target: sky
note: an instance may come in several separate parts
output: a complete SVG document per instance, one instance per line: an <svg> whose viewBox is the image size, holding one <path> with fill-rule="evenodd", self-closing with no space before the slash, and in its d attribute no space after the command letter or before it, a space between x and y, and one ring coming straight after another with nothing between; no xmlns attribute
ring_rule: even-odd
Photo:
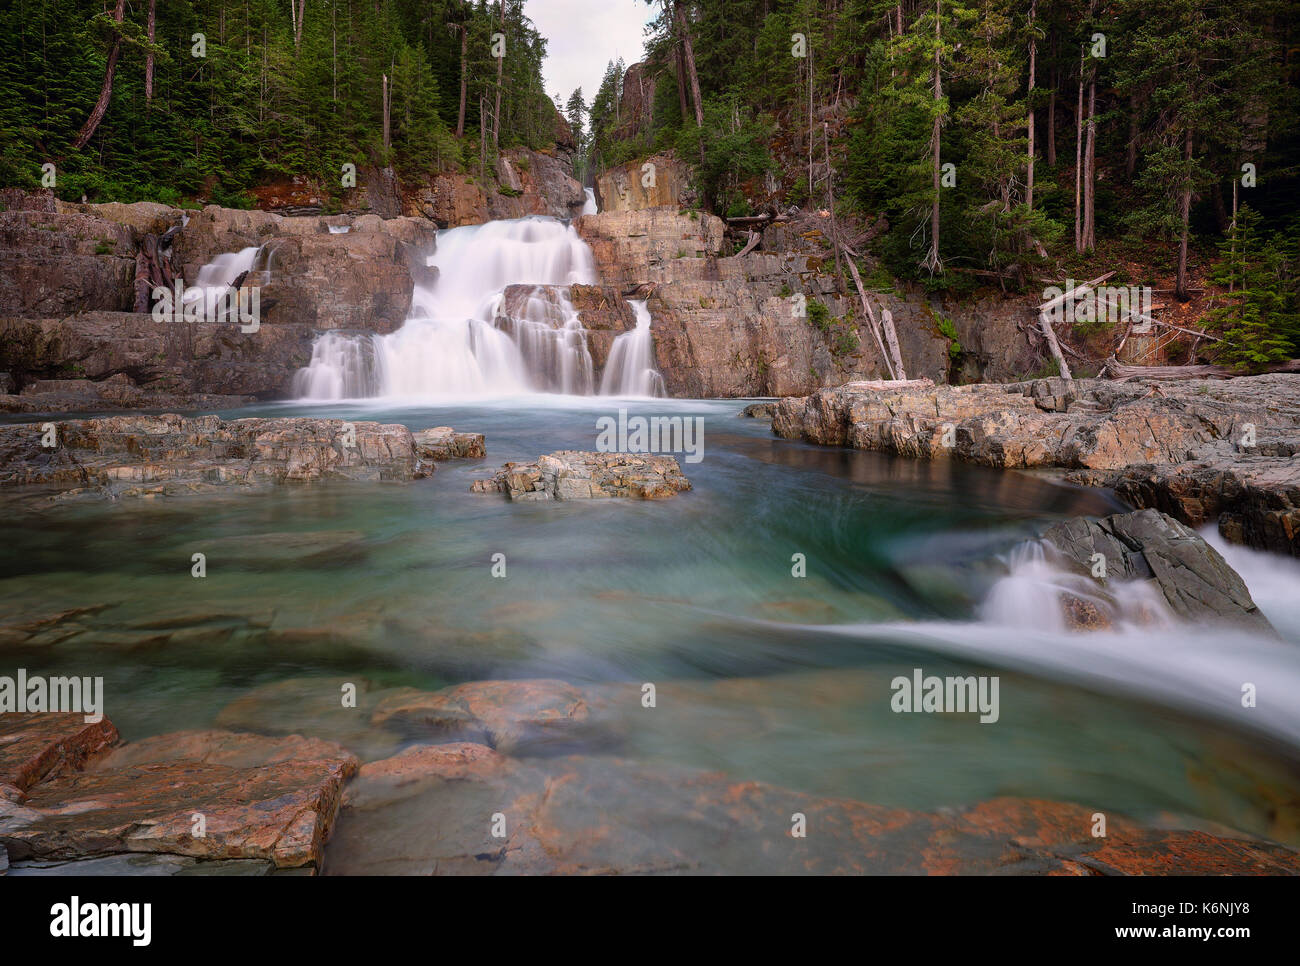
<svg viewBox="0 0 1300 966"><path fill-rule="evenodd" d="M547 93L558 97L562 105L577 86L582 88L585 101L589 105L601 82L608 62L621 56L627 64L635 63L643 57L644 25L656 14L656 9L642 0L526 0L524 11L548 44L548 53L543 69Z"/></svg>

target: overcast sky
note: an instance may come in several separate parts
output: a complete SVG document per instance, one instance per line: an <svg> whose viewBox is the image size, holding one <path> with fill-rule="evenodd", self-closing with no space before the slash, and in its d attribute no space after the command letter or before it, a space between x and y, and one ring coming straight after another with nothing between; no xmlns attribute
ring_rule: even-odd
<svg viewBox="0 0 1300 966"><path fill-rule="evenodd" d="M607 63L621 56L627 64L635 63L643 57L644 26L657 11L643 0L526 0L524 11L548 43L548 55L543 69L547 93L560 98L561 106L577 86L582 88L585 102L589 105L601 82Z"/></svg>

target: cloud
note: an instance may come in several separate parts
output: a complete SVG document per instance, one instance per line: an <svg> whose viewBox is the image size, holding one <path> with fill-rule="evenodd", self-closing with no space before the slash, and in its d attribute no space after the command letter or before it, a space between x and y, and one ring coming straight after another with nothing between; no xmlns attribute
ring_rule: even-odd
<svg viewBox="0 0 1300 966"><path fill-rule="evenodd" d="M580 85L588 105L598 89L608 62L621 56L627 65L639 61L644 55L644 27L657 13L657 5L652 7L643 0L527 0L524 11L547 42L547 56L543 69L547 93L564 100Z"/></svg>

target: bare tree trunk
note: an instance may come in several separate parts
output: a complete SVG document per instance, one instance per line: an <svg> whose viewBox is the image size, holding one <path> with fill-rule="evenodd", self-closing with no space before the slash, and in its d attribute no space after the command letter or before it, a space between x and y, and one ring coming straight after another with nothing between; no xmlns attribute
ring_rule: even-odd
<svg viewBox="0 0 1300 966"><path fill-rule="evenodd" d="M1128 137L1126 148L1125 173L1127 180L1132 181L1136 173L1138 149L1139 127L1139 108L1137 96L1135 94L1130 97Z"/></svg>
<svg viewBox="0 0 1300 966"><path fill-rule="evenodd" d="M1054 169L1057 163L1056 134L1057 93L1060 86L1060 73L1058 56L1059 46L1057 35L1053 33L1051 46L1053 66L1051 85L1048 108L1047 127L1046 159L1049 166Z"/></svg>
<svg viewBox="0 0 1300 966"><path fill-rule="evenodd" d="M1083 164L1083 93L1084 89L1083 56L1081 48L1080 69L1076 118L1076 185L1074 209L1074 229L1076 252L1083 253L1081 212L1082 168Z"/></svg>
<svg viewBox="0 0 1300 966"><path fill-rule="evenodd" d="M1027 153L1026 202L1027 208L1032 209L1033 201L1035 146L1035 112L1032 106L1032 99L1035 87L1036 53L1036 39L1032 33L1036 12L1037 0L1031 0L1029 16L1029 25L1031 32L1029 44L1029 55L1028 98L1031 106L1028 113L1027 136L1028 140Z"/></svg>
<svg viewBox="0 0 1300 966"><path fill-rule="evenodd" d="M838 239L839 235L836 217L833 187L833 170L829 150L828 124L823 121L823 136L825 159L827 170L827 200L831 223L832 237ZM839 244L833 244L836 268L836 274L842 281L842 271L840 257Z"/></svg>
<svg viewBox="0 0 1300 966"><path fill-rule="evenodd" d="M1234 172L1233 180L1232 213L1232 219L1230 227L1231 234L1231 248L1233 271L1229 278L1229 291L1233 292L1235 288L1236 271L1235 267L1236 241L1236 224L1238 209L1238 191L1239 181Z"/></svg>
<svg viewBox="0 0 1300 966"><path fill-rule="evenodd" d="M687 118L689 110L687 95L687 83L684 54L680 43L675 49L676 71L676 77L679 99L680 114L683 121Z"/></svg>
<svg viewBox="0 0 1300 966"><path fill-rule="evenodd" d="M1084 204L1082 241L1084 250L1093 250L1096 246L1095 229L1096 117L1095 113L1096 91L1096 71L1095 67L1090 71L1088 101L1087 132L1084 162Z"/></svg>
<svg viewBox="0 0 1300 966"><path fill-rule="evenodd" d="M391 95L388 77L385 73L382 77L382 130L383 146L386 153L391 147Z"/></svg>
<svg viewBox="0 0 1300 966"><path fill-rule="evenodd" d="M499 139L504 56L498 58L497 79L492 137L494 152L499 150ZM505 13L504 0L499 0L500 20L500 31L504 38L505 30Z"/></svg>
<svg viewBox="0 0 1300 966"><path fill-rule="evenodd" d="M88 118L72 145L72 150L79 150L87 144L105 115L110 101L116 65L120 54L121 40L119 35L114 41L107 62L105 75L100 94ZM116 23L121 24L124 18L125 0L118 0L112 17Z"/></svg>
<svg viewBox="0 0 1300 966"><path fill-rule="evenodd" d="M1186 131L1184 157L1188 171L1187 180L1181 197L1180 212L1182 226L1176 283L1176 297L1185 302L1188 298L1188 280L1187 275L1189 224L1192 190L1190 169L1193 147L1192 133L1190 128Z"/></svg>
<svg viewBox="0 0 1300 966"><path fill-rule="evenodd" d="M461 38L460 65L460 89L458 118L456 130L456 136L459 140L464 137L467 100L467 41L468 37L467 24L460 24Z"/></svg>
<svg viewBox="0 0 1300 966"><path fill-rule="evenodd" d="M673 7L672 12L685 62L696 115L697 127L703 127L703 116L702 101L690 28L680 0L672 0Z"/></svg>
<svg viewBox="0 0 1300 966"><path fill-rule="evenodd" d="M934 58L934 91L935 111L932 130L932 167L933 197L931 215L931 246L924 265L932 271L943 271L939 253L941 172L940 161L940 140L941 130L940 103L942 99L941 74L941 0L936 0L936 19L935 30L936 42Z"/></svg>
<svg viewBox="0 0 1300 966"><path fill-rule="evenodd" d="M303 26L305 15L305 6L306 0L298 0L298 4L294 27L295 33L295 52L300 50ZM290 0L292 9L294 0Z"/></svg>
<svg viewBox="0 0 1300 966"><path fill-rule="evenodd" d="M153 93L155 57L152 48L155 39L156 25L156 0L149 0L147 19L147 38L151 48L146 54L145 77L145 93L147 106L151 104Z"/></svg>

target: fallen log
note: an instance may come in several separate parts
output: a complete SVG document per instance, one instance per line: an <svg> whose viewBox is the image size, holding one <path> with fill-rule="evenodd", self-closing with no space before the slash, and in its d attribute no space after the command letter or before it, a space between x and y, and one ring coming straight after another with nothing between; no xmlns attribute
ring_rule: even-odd
<svg viewBox="0 0 1300 966"><path fill-rule="evenodd" d="M1300 373L1300 359L1286 361L1269 366L1255 373L1245 373L1227 366L1214 365L1158 366L1141 366L1120 364L1112 355L1104 365L1101 374L1117 382L1122 382L1137 378L1162 380L1194 378L1228 379L1249 375L1273 373Z"/></svg>

